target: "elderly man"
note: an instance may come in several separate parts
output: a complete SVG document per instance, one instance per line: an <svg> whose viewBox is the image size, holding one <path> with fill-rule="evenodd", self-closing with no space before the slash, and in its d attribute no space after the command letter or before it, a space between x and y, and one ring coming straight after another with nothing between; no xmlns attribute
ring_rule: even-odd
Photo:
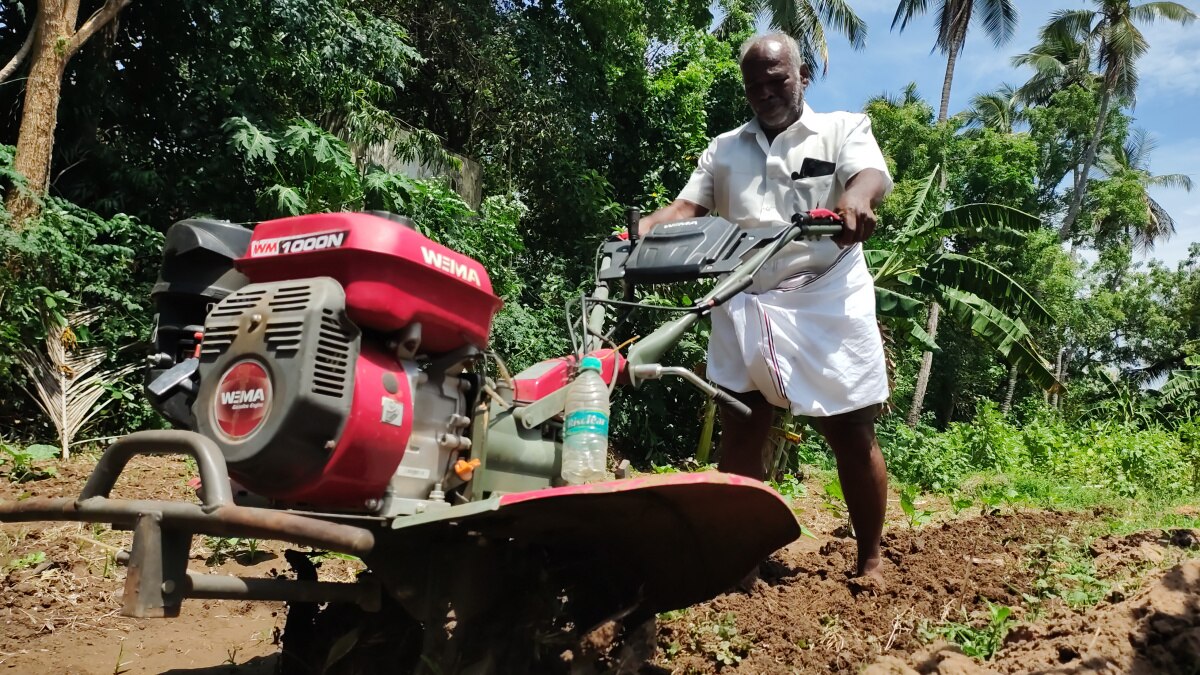
<svg viewBox="0 0 1200 675"><path fill-rule="evenodd" d="M756 118L715 138L702 155L688 183L674 202L642 219L638 228L643 234L660 223L704 216L712 211L747 229L790 219L791 214L821 207L834 209L844 220L843 231L831 241L797 242L759 273L752 288L713 312L707 375L751 407L749 420L722 411L720 470L763 479L763 452L776 407L790 408L793 413L810 417L834 451L844 495L858 539L857 575L879 578L880 540L886 503L886 469L875 434L874 419L889 395L882 341L876 324L873 283L860 244L872 235L876 222L873 210L893 186L868 118L863 114L813 112L803 100L811 76L794 39L782 33L754 37L741 48L740 63L745 93Z"/></svg>

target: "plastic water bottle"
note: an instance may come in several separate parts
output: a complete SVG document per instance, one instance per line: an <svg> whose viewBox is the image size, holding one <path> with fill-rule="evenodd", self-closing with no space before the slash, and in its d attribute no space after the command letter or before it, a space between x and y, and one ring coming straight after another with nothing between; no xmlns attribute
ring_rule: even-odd
<svg viewBox="0 0 1200 675"><path fill-rule="evenodd" d="M609 390L601 375L602 364L599 358L589 356L582 358L579 374L568 386L565 408L564 437L561 477L570 484L579 484L602 481L606 477L608 442L609 404Z"/></svg>

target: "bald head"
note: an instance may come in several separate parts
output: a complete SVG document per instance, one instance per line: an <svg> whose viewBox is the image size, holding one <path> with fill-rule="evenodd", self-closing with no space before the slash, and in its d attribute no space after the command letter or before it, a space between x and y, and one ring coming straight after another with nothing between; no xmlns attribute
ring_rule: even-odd
<svg viewBox="0 0 1200 675"><path fill-rule="evenodd" d="M764 131L772 137L799 119L803 110L803 93L809 82L810 71L800 55L799 47L794 39L782 32L753 37L742 45L739 60L747 99Z"/></svg>
<svg viewBox="0 0 1200 675"><path fill-rule="evenodd" d="M740 65L752 49L760 53L766 52L772 55L784 57L798 69L804 64L798 42L791 36L783 32L774 32L752 36L740 45L738 61Z"/></svg>

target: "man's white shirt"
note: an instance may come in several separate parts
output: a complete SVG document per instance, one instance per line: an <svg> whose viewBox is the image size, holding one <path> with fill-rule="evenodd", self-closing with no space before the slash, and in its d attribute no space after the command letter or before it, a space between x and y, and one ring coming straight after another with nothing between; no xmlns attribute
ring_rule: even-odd
<svg viewBox="0 0 1200 675"><path fill-rule="evenodd" d="M764 226L789 221L794 213L836 206L849 180L864 168L879 169L887 179L887 191L892 185L886 162L871 132L870 119L866 115L846 112L816 113L805 102L800 119L769 141L756 119L716 137L702 154L692 175L679 196L745 228ZM802 273L818 273L830 268L844 251L826 238L816 242L795 242L771 269L763 269L758 290L766 290L790 276ZM793 180L792 174L804 168L806 159L827 173Z"/></svg>
<svg viewBox="0 0 1200 675"><path fill-rule="evenodd" d="M772 403L803 415L830 416L859 409L888 399L888 385L881 338L876 325L874 289L860 244L842 250L829 239L796 242L761 271L749 291L713 310L708 375L718 385L739 393L757 389ZM789 221L794 213L836 206L849 180L865 168L882 171L888 192L893 187L886 163L872 133L868 116L846 112L816 113L805 104L800 119L769 142L756 120L715 138L699 159L696 169L679 196L748 229ZM805 174L793 180L792 173Z"/></svg>

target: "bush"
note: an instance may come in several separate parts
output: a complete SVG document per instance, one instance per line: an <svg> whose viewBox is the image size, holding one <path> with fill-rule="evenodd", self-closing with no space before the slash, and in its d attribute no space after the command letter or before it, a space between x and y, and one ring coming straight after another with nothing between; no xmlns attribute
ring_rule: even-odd
<svg viewBox="0 0 1200 675"><path fill-rule="evenodd" d="M982 472L1003 473L1014 479L1036 478L1100 490L1125 497L1154 496L1171 498L1181 496L1192 490L1193 462L1181 433L1155 426L1144 429L1118 422L1089 421L1073 427L1060 417L1049 413L1032 416L1020 427L1001 416L992 403L983 404L972 423L953 423L944 433L922 426L913 431L893 416L879 425L880 440L891 476L900 482L918 485L926 490L947 491L958 486L969 475Z"/></svg>
<svg viewBox="0 0 1200 675"><path fill-rule="evenodd" d="M135 362L145 353L135 347L150 336L154 315L148 298L161 254L162 236L151 227L123 214L108 219L57 198L46 198L41 214L16 231L9 227L7 215L0 205L0 249L3 257L0 278L0 425L26 440L56 438L24 388L26 374L18 366L17 355L29 345L39 345L44 337L43 314L61 315L77 307L101 309L100 318L87 329L77 331L79 344L103 346L109 353L108 363L116 365ZM111 405L93 422L92 433L99 435L117 434L158 424L156 415L134 392L141 388L134 375L110 392L122 400L118 405ZM12 149L0 145L0 170L11 167Z"/></svg>

